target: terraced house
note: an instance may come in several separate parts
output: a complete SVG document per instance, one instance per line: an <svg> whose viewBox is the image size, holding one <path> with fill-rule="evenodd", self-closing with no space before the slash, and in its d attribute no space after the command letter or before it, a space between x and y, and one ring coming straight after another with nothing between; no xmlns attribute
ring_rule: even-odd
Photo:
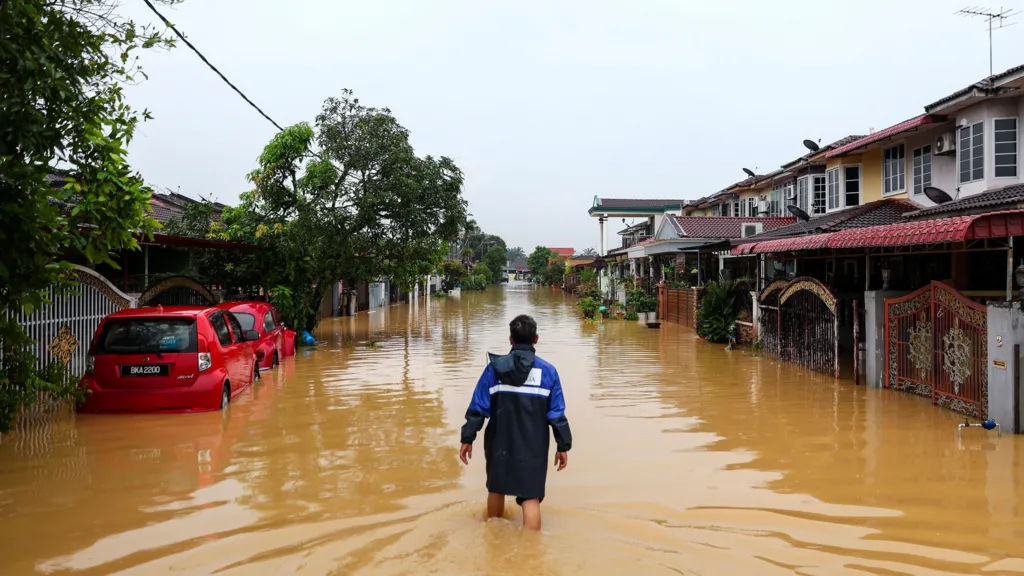
<svg viewBox="0 0 1024 576"><path fill-rule="evenodd" d="M752 333L766 352L828 374L861 376L868 385L887 387L929 397L935 404L978 418L994 418L1006 429L1022 432L1024 386L1020 378L1018 347L1024 345L1024 318L1019 301L1024 275L1024 254L1019 247L1024 231L1024 185L1020 172L1020 122L1024 114L1024 65L973 83L928 105L905 121L865 135L851 135L825 145L808 141L806 153L766 174L749 174L747 178L681 206L681 215L666 212L651 236L631 245L626 254L649 277L660 280L655 248L676 253L676 278L681 258L696 259L698 274L687 277L699 307L700 286L715 279L751 277ZM756 225L762 219L795 219L785 225ZM700 246L686 243L700 235Z"/></svg>

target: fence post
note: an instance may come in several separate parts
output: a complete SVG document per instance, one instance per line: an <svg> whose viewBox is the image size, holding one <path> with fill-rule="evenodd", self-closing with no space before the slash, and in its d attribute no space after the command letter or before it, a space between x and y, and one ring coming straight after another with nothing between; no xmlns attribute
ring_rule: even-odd
<svg viewBox="0 0 1024 576"><path fill-rule="evenodd" d="M854 370L854 380L855 386L859 385L859 375L860 370L859 361L859 322L857 301L855 297L852 304L853 310L853 326Z"/></svg>

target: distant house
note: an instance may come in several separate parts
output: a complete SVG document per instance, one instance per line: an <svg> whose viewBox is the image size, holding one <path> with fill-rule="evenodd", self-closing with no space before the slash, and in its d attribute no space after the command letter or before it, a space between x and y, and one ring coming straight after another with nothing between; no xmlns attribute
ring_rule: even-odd
<svg viewBox="0 0 1024 576"><path fill-rule="evenodd" d="M567 258L571 258L575 252L573 248L548 248L553 252L554 252L560 257Z"/></svg>

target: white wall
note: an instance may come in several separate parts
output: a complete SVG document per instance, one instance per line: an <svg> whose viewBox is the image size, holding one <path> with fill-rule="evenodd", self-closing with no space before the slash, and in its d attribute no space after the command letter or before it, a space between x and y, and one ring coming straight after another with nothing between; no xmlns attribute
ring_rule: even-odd
<svg viewBox="0 0 1024 576"><path fill-rule="evenodd" d="M1021 169L1020 142L1021 120L1024 116L1024 98L989 100L963 110L957 113L956 122L958 127L962 124L970 125L980 121L984 123L984 166L985 178L979 181L961 185L959 196L961 198L981 193L992 189L1020 183ZM994 118L1018 117L1018 176L1014 178L994 178ZM955 168L953 178L957 178L958 172Z"/></svg>
<svg viewBox="0 0 1024 576"><path fill-rule="evenodd" d="M904 141L905 145L907 180L907 191L909 200L923 207L935 205L923 193L915 195L913 189L913 150L925 145L932 145L932 165L931 186L939 188L946 192L952 197L956 195L957 177L957 154L943 155L935 155L935 140L942 134L946 132L952 132L956 138L956 127L948 124L940 129L925 130L918 133L913 133Z"/></svg>

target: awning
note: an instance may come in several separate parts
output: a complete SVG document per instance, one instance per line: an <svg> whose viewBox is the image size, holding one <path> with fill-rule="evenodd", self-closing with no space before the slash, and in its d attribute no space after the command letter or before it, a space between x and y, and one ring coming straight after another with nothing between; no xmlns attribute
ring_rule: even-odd
<svg viewBox="0 0 1024 576"><path fill-rule="evenodd" d="M1012 211L892 224L865 228L845 230L837 232L771 240L740 245L733 248L731 254L736 255L777 253L829 249L878 248L941 244L1024 235L1024 210Z"/></svg>
<svg viewBox="0 0 1024 576"><path fill-rule="evenodd" d="M921 126L931 124L945 122L946 117L924 114L879 131L829 151L824 158L831 158L844 155L872 144L892 137L902 133L914 130Z"/></svg>
<svg viewBox="0 0 1024 576"><path fill-rule="evenodd" d="M137 234L137 239L140 245L157 245L181 247L209 248L228 249L254 249L259 247L255 245L226 241L203 238L197 238L155 233L152 239L144 238Z"/></svg>

